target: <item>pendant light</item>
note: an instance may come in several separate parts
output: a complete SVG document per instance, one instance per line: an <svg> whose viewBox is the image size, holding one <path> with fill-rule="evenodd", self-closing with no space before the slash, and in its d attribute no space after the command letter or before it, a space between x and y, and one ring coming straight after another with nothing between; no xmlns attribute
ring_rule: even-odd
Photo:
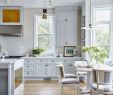
<svg viewBox="0 0 113 95"><path fill-rule="evenodd" d="M43 12L42 19L47 19L47 9L43 9Z"/></svg>
<svg viewBox="0 0 113 95"><path fill-rule="evenodd" d="M90 1L89 6L89 25L85 27L83 27L80 29L87 30L92 30L93 28L91 22L91 12L92 14L91 9L91 4L92 4L91 0L88 1Z"/></svg>

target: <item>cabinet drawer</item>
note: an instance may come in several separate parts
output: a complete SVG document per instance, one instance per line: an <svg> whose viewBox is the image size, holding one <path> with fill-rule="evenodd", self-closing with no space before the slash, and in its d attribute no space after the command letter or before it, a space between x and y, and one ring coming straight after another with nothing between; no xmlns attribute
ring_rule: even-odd
<svg viewBox="0 0 113 95"><path fill-rule="evenodd" d="M33 62L36 63L45 63L47 61L44 59L37 59Z"/></svg>
<svg viewBox="0 0 113 95"><path fill-rule="evenodd" d="M25 64L24 67L25 70L33 70L34 66L33 64Z"/></svg>
<svg viewBox="0 0 113 95"><path fill-rule="evenodd" d="M54 59L50 59L46 61L49 63L56 63L58 61Z"/></svg>
<svg viewBox="0 0 113 95"><path fill-rule="evenodd" d="M25 71L24 74L25 78L27 76L33 76L35 74L33 72L29 71Z"/></svg>
<svg viewBox="0 0 113 95"><path fill-rule="evenodd" d="M25 65L27 63L33 63L33 60L29 59L25 59L24 61Z"/></svg>

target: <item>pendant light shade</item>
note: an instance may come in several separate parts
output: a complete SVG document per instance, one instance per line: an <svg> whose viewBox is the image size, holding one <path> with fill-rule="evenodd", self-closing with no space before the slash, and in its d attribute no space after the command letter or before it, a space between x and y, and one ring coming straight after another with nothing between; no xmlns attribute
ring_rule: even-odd
<svg viewBox="0 0 113 95"><path fill-rule="evenodd" d="M47 19L47 9L43 9L43 12L42 19Z"/></svg>

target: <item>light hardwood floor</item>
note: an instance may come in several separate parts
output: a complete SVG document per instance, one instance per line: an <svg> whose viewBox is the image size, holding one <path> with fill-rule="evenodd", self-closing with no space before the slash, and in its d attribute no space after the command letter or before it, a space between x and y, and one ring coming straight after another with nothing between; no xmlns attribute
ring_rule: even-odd
<svg viewBox="0 0 113 95"><path fill-rule="evenodd" d="M58 81L36 81L32 80L34 81L25 81L25 85L24 83L25 86L24 95L61 95L61 91L58 84ZM76 93L74 89L74 87L65 87L64 90L64 95L76 95ZM86 95L88 94L83 94Z"/></svg>

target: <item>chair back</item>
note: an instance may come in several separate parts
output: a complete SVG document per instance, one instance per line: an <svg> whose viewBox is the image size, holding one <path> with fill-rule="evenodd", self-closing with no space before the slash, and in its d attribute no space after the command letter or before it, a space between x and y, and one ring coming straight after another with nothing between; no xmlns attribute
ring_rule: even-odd
<svg viewBox="0 0 113 95"><path fill-rule="evenodd" d="M63 79L61 78L64 78L64 68L63 64L58 64L56 65L57 69L57 72L59 81Z"/></svg>
<svg viewBox="0 0 113 95"><path fill-rule="evenodd" d="M87 66L87 61L75 61L74 67L75 65L76 72L78 72L78 68L81 67Z"/></svg>
<svg viewBox="0 0 113 95"><path fill-rule="evenodd" d="M82 66L87 66L88 62L87 64L87 61L75 61L75 65Z"/></svg>
<svg viewBox="0 0 113 95"><path fill-rule="evenodd" d="M98 83L102 84L107 83L112 84L113 80L113 71L108 71L104 70L106 71L100 70L92 70L92 79L93 83L100 84Z"/></svg>

